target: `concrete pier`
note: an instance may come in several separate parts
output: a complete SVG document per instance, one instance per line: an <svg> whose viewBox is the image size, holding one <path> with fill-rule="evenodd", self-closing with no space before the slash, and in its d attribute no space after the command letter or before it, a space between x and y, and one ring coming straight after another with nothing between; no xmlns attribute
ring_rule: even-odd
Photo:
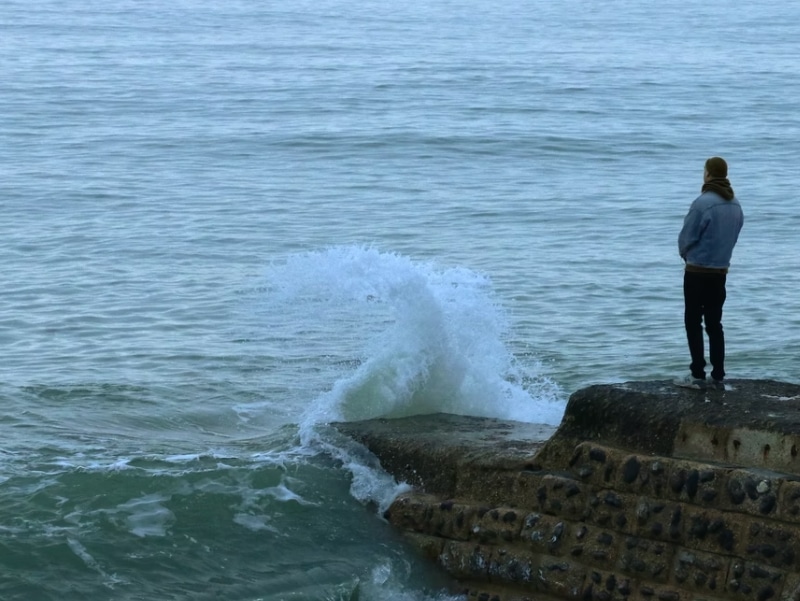
<svg viewBox="0 0 800 601"><path fill-rule="evenodd" d="M367 446L394 477L414 487L396 499L385 515L423 554L451 575L467 598L483 601L554 600L717 601L736 599L800 601L800 386L773 381L733 380L725 391L688 391L660 381L591 386L572 394L559 427L442 414L396 419L334 424L337 429Z"/></svg>

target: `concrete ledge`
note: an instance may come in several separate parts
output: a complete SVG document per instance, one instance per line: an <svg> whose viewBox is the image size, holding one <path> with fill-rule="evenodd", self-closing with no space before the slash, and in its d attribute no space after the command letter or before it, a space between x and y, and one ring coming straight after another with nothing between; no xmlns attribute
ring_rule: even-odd
<svg viewBox="0 0 800 601"><path fill-rule="evenodd" d="M447 497L470 493L475 481L496 480L504 474L532 468L532 459L557 429L551 426L445 414L435 414L389 420L383 419L334 424L339 431L362 443L380 459L382 467L396 478L424 491Z"/></svg>
<svg viewBox="0 0 800 601"><path fill-rule="evenodd" d="M596 385L575 392L570 398L562 422L539 461L551 460L575 441L600 441L604 444L637 452L714 461L800 474L800 385L766 380L733 380L728 382L726 392L679 389L668 381L632 382L615 385Z"/></svg>
<svg viewBox="0 0 800 601"><path fill-rule="evenodd" d="M572 394L559 429L538 425L442 414L334 425L370 449L389 473L415 487L395 501L385 515L426 556L452 576L470 600L497 601L580 599L603 601L689 601L733 599L800 601L800 386L772 381L734 380L726 391L704 392L678 389L668 382L633 382L589 387Z"/></svg>

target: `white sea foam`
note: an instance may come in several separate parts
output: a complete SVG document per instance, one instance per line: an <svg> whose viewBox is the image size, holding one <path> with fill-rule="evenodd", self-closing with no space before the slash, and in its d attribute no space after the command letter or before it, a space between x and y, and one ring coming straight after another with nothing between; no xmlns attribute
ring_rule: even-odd
<svg viewBox="0 0 800 601"><path fill-rule="evenodd" d="M555 424L560 420L564 406L562 390L546 376L536 362L524 362L512 355L505 343L510 327L505 311L495 302L490 279L465 268L444 268L368 247L344 246L289 257L285 262L270 269L268 296L271 314L280 315L305 313L305 319L291 321L303 323L306 329L282 340L287 356L312 353L340 357L338 377L302 410L301 431L320 423L443 412Z"/></svg>
<svg viewBox="0 0 800 601"><path fill-rule="evenodd" d="M105 572L94 557L92 556L83 544L75 538L67 537L67 544L71 551L84 562L87 567L97 572L102 576L104 586L114 589L114 585L127 582L126 580L119 578L115 575L110 575Z"/></svg>
<svg viewBox="0 0 800 601"><path fill-rule="evenodd" d="M292 256L270 268L263 312L287 357L319 356L336 358L336 378L328 383L327 390L311 396L306 406L298 410L301 448L321 450L339 460L352 477L351 495L364 503L374 503L381 514L407 486L386 474L370 456L342 443L333 443L324 433L323 424L381 417L388 418L443 412L549 424L557 424L564 410L563 391L542 372L537 362L518 360L508 349L505 343L510 327L506 313L495 301L490 279L465 268L446 268L364 246L345 246ZM288 323L303 324L303 331L290 332L270 316L288 316Z"/></svg>
<svg viewBox="0 0 800 601"><path fill-rule="evenodd" d="M267 531L279 535L280 531L267 523L270 519L269 516L261 515L256 515L249 513L237 513L232 520L239 525L252 531Z"/></svg>
<svg viewBox="0 0 800 601"><path fill-rule="evenodd" d="M168 527L175 519L174 514L162 504L169 499L169 495L152 494L137 498L117 506L117 511L126 515L125 522L130 532L138 537L157 536L165 536Z"/></svg>
<svg viewBox="0 0 800 601"><path fill-rule="evenodd" d="M383 560L372 568L369 578L360 583L358 590L361 598L371 601L463 601L465 596L452 595L445 592L435 593L425 592L413 589L409 590L403 585L412 574L412 567L407 563L391 562L387 560Z"/></svg>

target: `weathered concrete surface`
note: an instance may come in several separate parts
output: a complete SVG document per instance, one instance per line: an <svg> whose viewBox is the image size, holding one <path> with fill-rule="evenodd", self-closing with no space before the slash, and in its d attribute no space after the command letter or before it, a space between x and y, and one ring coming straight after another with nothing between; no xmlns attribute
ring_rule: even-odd
<svg viewBox="0 0 800 601"><path fill-rule="evenodd" d="M472 494L475 483L499 483L510 474L514 476L521 470L531 468L534 456L556 430L551 426L445 414L434 414L390 420L384 419L335 424L337 429L365 445L380 459L382 467L396 478L424 491L447 497ZM492 497L491 492L487 492L487 501Z"/></svg>
<svg viewBox="0 0 800 601"><path fill-rule="evenodd" d="M454 577L470 599L489 601L576 599L686 601L737 599L800 601L800 417L800 386L768 381L734 381L725 392L701 392L674 388L669 382L640 382L589 387L572 395L558 431L542 426L446 415L340 424L336 428L367 445L391 474L416 488L395 500L386 517L426 555Z"/></svg>
<svg viewBox="0 0 800 601"><path fill-rule="evenodd" d="M699 391L677 388L668 381L632 382L616 385L596 385L575 392L570 398L561 424L547 452L539 459L547 461L575 441L600 441L604 444L630 450L661 455L713 460L800 474L800 386L767 380L733 380L728 382L726 391Z"/></svg>

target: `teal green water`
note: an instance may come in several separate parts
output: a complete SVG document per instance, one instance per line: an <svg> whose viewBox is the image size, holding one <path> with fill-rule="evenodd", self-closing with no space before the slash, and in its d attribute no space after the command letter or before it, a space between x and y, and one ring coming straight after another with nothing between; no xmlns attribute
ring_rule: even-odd
<svg viewBox="0 0 800 601"><path fill-rule="evenodd" d="M328 422L445 411L557 425L569 393L586 384L671 377L687 370L676 237L686 210L699 191L705 157L724 155L747 218L731 269L725 313L729 376L797 380L800 320L796 305L800 256L793 241L799 225L792 172L800 150L800 93L795 44L800 8L790 4L732 2L724 10L681 0L653 5L617 0L599 5L536 2L378 2L300 1L273 6L249 2L8 2L0 6L0 68L0 284L0 600L272 600L449 601L459 592L408 548L379 516L401 487L366 452L331 431Z"/></svg>

